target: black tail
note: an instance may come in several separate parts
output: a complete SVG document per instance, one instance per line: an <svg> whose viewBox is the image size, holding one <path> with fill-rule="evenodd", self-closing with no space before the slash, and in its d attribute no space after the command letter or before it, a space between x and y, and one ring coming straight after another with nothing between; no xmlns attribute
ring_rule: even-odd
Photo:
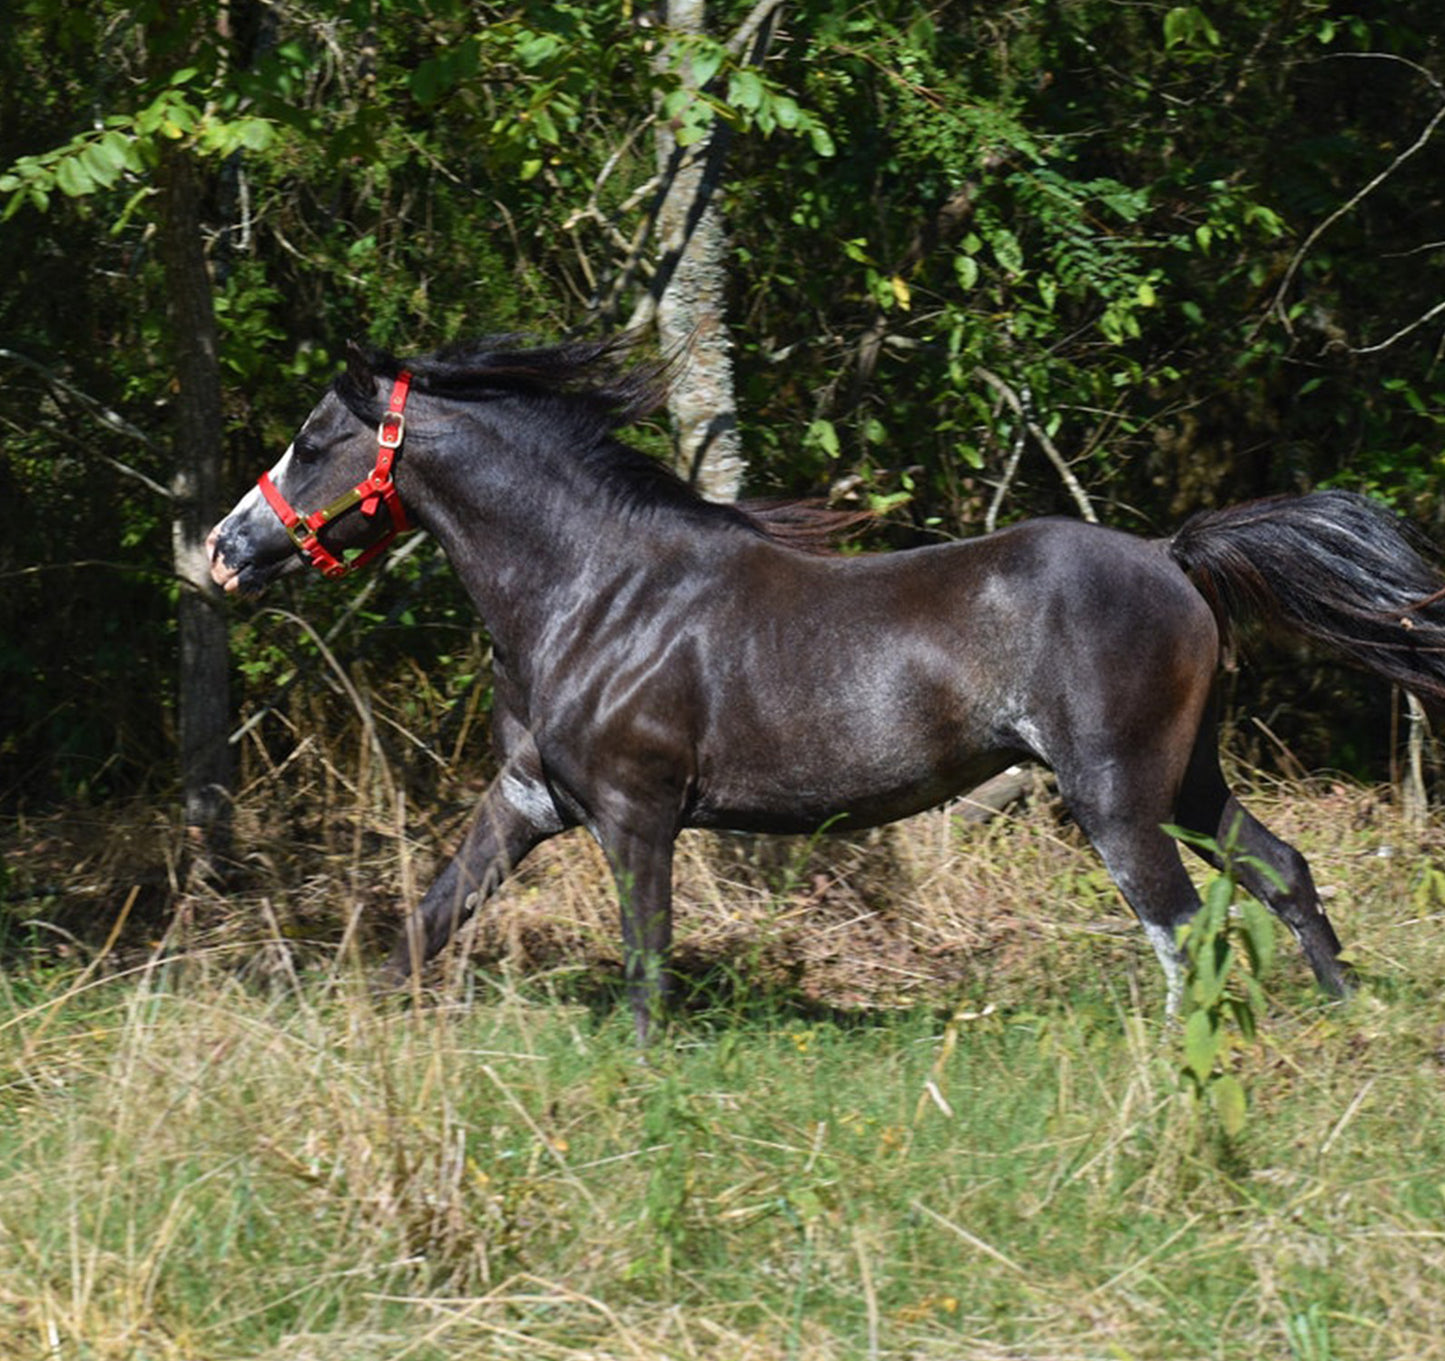
<svg viewBox="0 0 1445 1361"><path fill-rule="evenodd" d="M1275 498L1197 514L1168 541L1168 550L1208 600L1224 631L1235 617L1254 616L1281 623L1427 700L1445 704L1445 578L1426 556L1434 552L1423 537L1386 507L1364 496L1340 491L1322 491L1301 496Z"/></svg>

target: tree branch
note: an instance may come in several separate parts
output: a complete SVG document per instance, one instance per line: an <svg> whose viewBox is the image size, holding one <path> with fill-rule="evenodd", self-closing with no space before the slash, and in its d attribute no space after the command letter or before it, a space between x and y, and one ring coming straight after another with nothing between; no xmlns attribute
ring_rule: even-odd
<svg viewBox="0 0 1445 1361"><path fill-rule="evenodd" d="M1375 176L1313 229L1291 259L1266 313L1277 317L1292 338L1294 333L1285 304L1285 299L1304 260L1324 233L1350 212L1391 177L1399 168L1427 145L1445 116L1445 102L1442 102L1415 140L1395 157L1387 167ZM1384 53L1343 54L1356 59L1400 60L1412 69L1424 75L1438 95L1442 91L1440 83L1427 71L1413 62ZM1257 334L1263 320L1254 329Z"/></svg>
<svg viewBox="0 0 1445 1361"><path fill-rule="evenodd" d="M735 58L741 56L742 52L773 18L776 12L783 8L785 0L758 0L758 2L726 44L727 51Z"/></svg>
<svg viewBox="0 0 1445 1361"><path fill-rule="evenodd" d="M981 366L974 370L981 379L1003 398L1042 449L1056 469L1079 509L1082 518L1091 523L1098 523L1098 518L1082 485L1072 471L1067 461L1044 430L1031 417L1021 396L1000 376Z"/></svg>
<svg viewBox="0 0 1445 1361"><path fill-rule="evenodd" d="M0 359L14 362L38 374L56 393L73 400L89 415L105 428L140 443L144 448L154 451L157 447L147 434L96 399L91 397L37 361L12 350L0 348ZM124 475L142 483L149 490L167 500L175 500L171 490L140 471L117 459L94 450L87 450L90 454Z"/></svg>
<svg viewBox="0 0 1445 1361"><path fill-rule="evenodd" d="M1002 476L996 485L985 516L984 526L985 532L990 533L996 529L999 513L1017 472L1027 443L1028 431L1027 421L1019 420L1016 424L1012 445Z"/></svg>
<svg viewBox="0 0 1445 1361"><path fill-rule="evenodd" d="M1350 353L1356 355L1365 355L1378 353L1390 347L1400 340L1426 324L1445 311L1445 301L1442 301L1414 321L1400 329L1385 340L1372 345L1361 347L1348 347Z"/></svg>

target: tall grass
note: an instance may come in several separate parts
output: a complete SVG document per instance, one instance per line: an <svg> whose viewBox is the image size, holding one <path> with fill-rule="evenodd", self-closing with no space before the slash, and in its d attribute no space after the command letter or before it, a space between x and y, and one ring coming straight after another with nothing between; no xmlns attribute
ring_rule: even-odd
<svg viewBox="0 0 1445 1361"><path fill-rule="evenodd" d="M130 954L122 972L67 959L10 975L0 991L0 1358L309 1361L487 1358L1261 1358L1445 1357L1445 896L1434 858L1440 829L1412 833L1368 790L1268 790L1253 803L1312 857L1367 984L1348 1004L1326 1004L1284 943L1257 1037L1234 1054L1251 1106L1242 1134L1229 1138L1181 1082L1179 1029L1164 1024L1153 958L1084 850L1044 812L964 833L943 813L918 820L870 847L686 851L681 894L682 956L697 983L693 1010L645 1063L634 1052L628 1020L583 986L617 951L599 867L586 849L554 851L507 893L469 946L487 965L458 969L420 1004L373 999L354 948L306 941L311 878L257 888L248 939L235 913L187 945Z"/></svg>

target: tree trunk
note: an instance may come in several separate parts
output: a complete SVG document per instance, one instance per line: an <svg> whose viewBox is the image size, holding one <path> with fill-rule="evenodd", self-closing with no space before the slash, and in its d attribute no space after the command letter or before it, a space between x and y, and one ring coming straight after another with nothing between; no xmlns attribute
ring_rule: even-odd
<svg viewBox="0 0 1445 1361"><path fill-rule="evenodd" d="M663 352L684 356L668 405L673 424L676 466L705 497L720 501L738 498L745 468L738 428L732 366L732 340L726 318L726 242L722 215L716 203L727 149L728 131L719 121L704 139L685 148L677 145L673 127L660 121L657 133L657 159L665 189L657 224L660 260L650 295ZM668 0L665 19L670 30L679 34L703 34L704 0ZM668 63L686 61L670 46L661 60Z"/></svg>
<svg viewBox="0 0 1445 1361"><path fill-rule="evenodd" d="M181 586L178 613L180 653L178 716L183 817L191 845L205 863L227 850L231 823L232 759L228 739L230 719L228 631L209 572L204 538L220 510L223 427L216 319L201 230L201 187L199 167L188 151L168 150L160 167L159 251L165 277L174 364L174 474L173 565Z"/></svg>

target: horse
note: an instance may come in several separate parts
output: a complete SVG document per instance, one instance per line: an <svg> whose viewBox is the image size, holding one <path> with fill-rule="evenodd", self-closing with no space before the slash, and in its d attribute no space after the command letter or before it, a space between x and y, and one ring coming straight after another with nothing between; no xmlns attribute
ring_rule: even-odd
<svg viewBox="0 0 1445 1361"><path fill-rule="evenodd" d="M1058 518L1029 519L985 536L878 553L826 552L806 511L779 505L710 502L619 432L660 404L670 379L666 364L633 361L622 339L535 345L503 336L402 361L355 348L283 455L209 535L210 574L224 591L248 596L309 562L334 579L369 561L413 524L433 535L466 589L494 645L493 739L498 768L454 856L407 919L386 968L396 985L415 977L535 846L571 828L586 828L606 853L619 898L626 993L640 1044L667 1017L674 839L684 827L804 834L885 824L950 800L1022 759L1050 766L1062 798L1139 921L1165 972L1168 1012L1178 1008L1184 974L1178 933L1200 907L1177 837L1216 866L1227 856L1238 881L1289 926L1323 990L1343 996L1351 978L1304 857L1247 812L1225 781L1218 754L1216 675L1234 622L1249 615L1314 641L1433 703L1445 699L1445 584L1422 537L1378 501L1328 489L1200 512L1164 539Z"/></svg>

